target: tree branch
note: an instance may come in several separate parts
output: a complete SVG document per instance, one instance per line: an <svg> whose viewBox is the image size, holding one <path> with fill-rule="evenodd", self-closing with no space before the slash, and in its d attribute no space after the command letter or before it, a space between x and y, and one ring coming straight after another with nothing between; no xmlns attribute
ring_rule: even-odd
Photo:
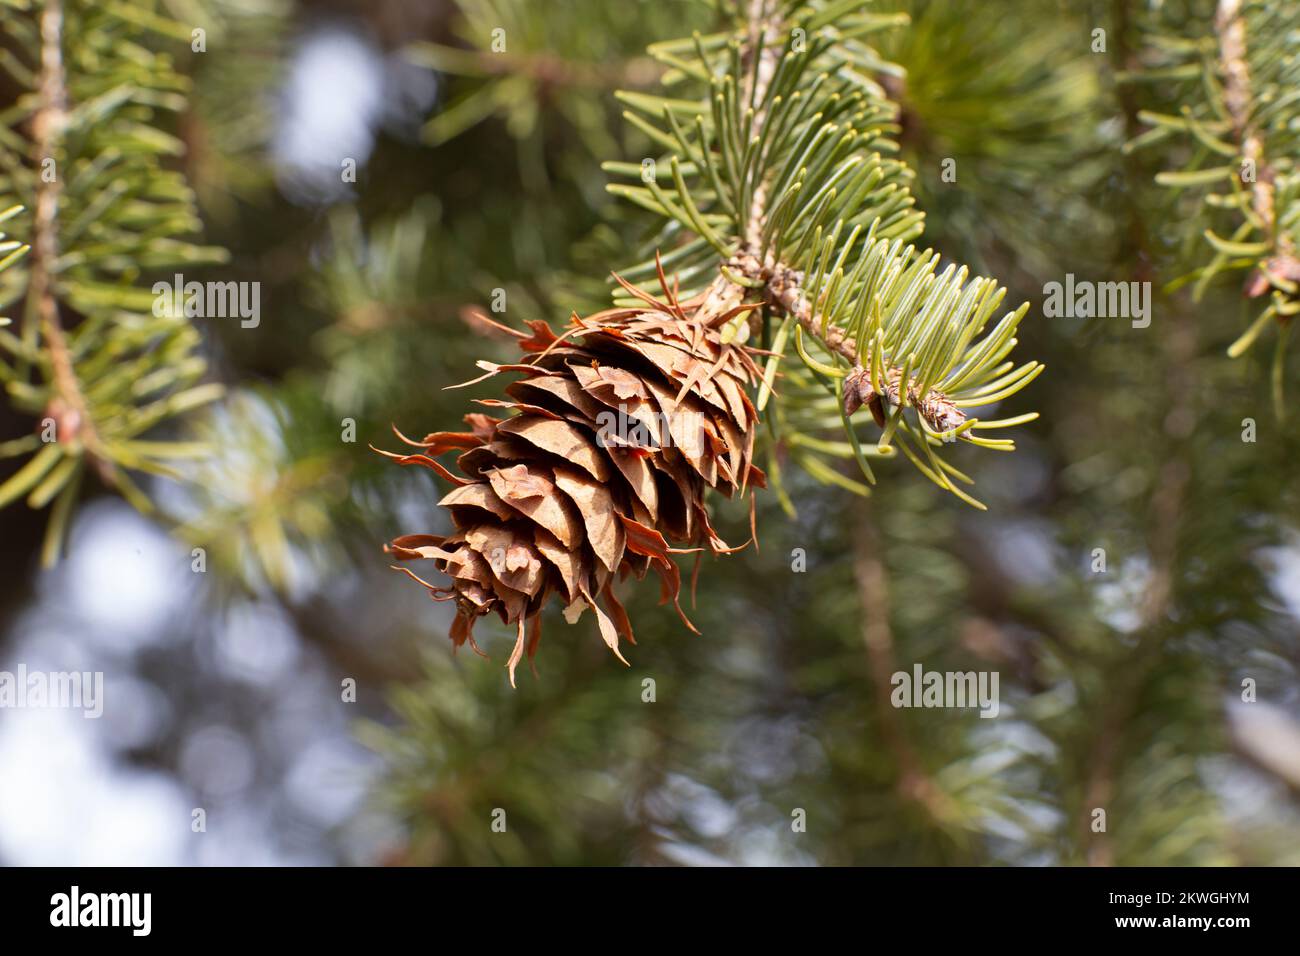
<svg viewBox="0 0 1300 956"><path fill-rule="evenodd" d="M33 159L39 171L35 192L33 235L28 295L29 308L34 308L39 321L40 332L51 352L56 390L72 394L78 391L59 317L53 278L58 253L57 230L57 215L61 192L61 181L57 171L47 176L44 163L53 158L65 119L66 88L61 52L62 17L60 0L47 0L40 22L42 42L41 67L38 91L39 105L32 119L33 141Z"/></svg>
<svg viewBox="0 0 1300 956"><path fill-rule="evenodd" d="M1243 157L1254 166L1256 175L1252 188L1252 208L1265 227L1267 238L1272 243L1276 226L1273 189L1273 174L1266 162L1262 137L1250 118L1251 100L1250 74L1247 59L1246 28L1241 12L1241 0L1220 0L1216 15L1215 25L1219 40L1220 66L1224 79L1224 100L1233 128L1234 135L1241 148Z"/></svg>
<svg viewBox="0 0 1300 956"><path fill-rule="evenodd" d="M1292 280L1300 271L1300 262L1289 236L1278 231L1275 195L1275 174L1267 159L1263 135L1251 118L1252 98L1246 30L1241 0L1220 0L1216 13L1215 28L1219 43L1219 62L1224 84L1224 104L1232 124L1234 137L1241 150L1242 158L1253 166L1254 179L1251 185L1251 208L1256 218L1261 222L1266 242L1274 248L1275 257L1263 264L1260 276L1247 286L1247 295L1252 297L1263 293L1268 288L1268 272L1276 273Z"/></svg>
<svg viewBox="0 0 1300 956"><path fill-rule="evenodd" d="M804 274L771 256L761 257L763 227L767 216L767 183L759 182L744 217L745 233L740 251L725 264L731 274L746 280L749 285L736 282L722 271L705 292L695 318L706 323L720 321L743 303L751 288L759 288L767 304L780 314L793 316L805 331L823 343L828 350L845 358L856 371L869 362L869 354L859 359L858 344L839 327L829 325L824 331L813 319L813 305L803 290ZM751 0L749 10L751 29L742 60L747 66L743 102L753 103L754 113L751 136L760 137L767 115L766 94L782 54L779 46L771 42L782 27L771 0ZM914 377L904 385L902 369L885 364L883 396L894 406L911 404L935 432L946 433L960 426L967 417L944 393L932 387L923 396ZM752 56L761 49L761 60L753 70ZM863 403L870 404L870 396L863 396Z"/></svg>
<svg viewBox="0 0 1300 956"><path fill-rule="evenodd" d="M37 168L27 305L27 315L39 323L40 336L51 357L53 394L45 413L55 421L57 440L67 442L79 440L106 481L114 473L111 463L99 453L99 442L73 363L71 352L60 319L54 278L58 256L58 212L62 190L61 170L55 169L53 175L46 175L45 162L54 158L66 120L67 85L62 55L62 0L46 0L40 22L42 45L37 108L32 118L33 158Z"/></svg>

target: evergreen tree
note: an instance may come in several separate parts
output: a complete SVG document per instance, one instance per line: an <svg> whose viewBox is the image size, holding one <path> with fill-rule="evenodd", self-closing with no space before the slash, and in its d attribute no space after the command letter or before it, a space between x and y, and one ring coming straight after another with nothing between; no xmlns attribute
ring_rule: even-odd
<svg viewBox="0 0 1300 956"><path fill-rule="evenodd" d="M349 30L373 44L397 113L409 78L437 75L438 101L402 123L377 110L369 155L320 150L341 181L325 198L294 198L276 140L287 121L279 97L321 19L313 6L251 0L4 0L0 76L12 95L0 128L0 355L1 614L11 640L44 556L94 527L77 502L120 495L176 534L178 565L206 555L176 642L119 666L163 695L176 719L128 755L203 790L185 743L218 721L258 756L256 780L234 797L206 799L214 820L252 802L276 808L276 838L292 853L308 832L331 859L391 863L1296 864L1295 671L1298 432L1273 409L1296 358L1285 342L1295 308L1297 25L1290 0L688 0L632 5L593 0L355 4ZM382 858L352 824L329 831L293 812L284 778L304 737L277 738L276 690L254 692L210 661L253 608L295 635L296 664L384 762L372 806L401 825ZM154 281L196 277L262 283L263 321L256 330L155 308ZM998 676L997 708L896 706L916 670ZM1149 282L1149 319L1052 314L1051 287ZM401 470L366 445L398 452L393 425L412 438ZM448 650L469 626L488 661ZM441 602L390 569L394 559L426 581ZM347 679L357 684L356 706L329 697Z"/></svg>

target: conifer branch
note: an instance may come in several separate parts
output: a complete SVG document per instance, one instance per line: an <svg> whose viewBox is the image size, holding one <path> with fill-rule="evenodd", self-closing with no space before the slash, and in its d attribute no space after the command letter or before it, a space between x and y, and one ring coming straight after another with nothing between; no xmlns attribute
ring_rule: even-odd
<svg viewBox="0 0 1300 956"><path fill-rule="evenodd" d="M1251 186L1252 207L1261 224L1265 239L1270 245L1277 243L1278 254L1287 255L1293 254L1288 237L1277 235L1276 221L1274 173L1266 157L1263 135L1251 116L1254 99L1247 53L1247 35L1241 0L1220 0L1216 14L1215 27L1218 36L1220 55L1220 68L1224 78L1224 105L1230 118L1235 141L1239 143L1242 157L1255 169L1255 179Z"/></svg>
<svg viewBox="0 0 1300 956"><path fill-rule="evenodd" d="M827 350L845 359L852 369L845 383L845 407L848 415L864 404L870 408L879 425L885 423L877 400L882 397L895 407L909 405L915 408L932 430L938 433L950 433L966 422L966 415L939 389L932 387L922 391L916 377L908 376L905 392L903 382L906 370L887 363L879 380L879 396L865 370L871 363L871 354L840 326L830 325L823 328L815 320L812 305L804 290L805 274L778 262L761 265L753 255L742 255L727 263L733 272L761 284L765 300L781 315L790 316L811 336L818 340ZM724 274L721 282L731 284Z"/></svg>
<svg viewBox="0 0 1300 956"><path fill-rule="evenodd" d="M755 135L760 135L766 123L769 107L765 97L775 68L776 48L766 42L770 34L774 36L778 26L772 19L775 3L771 0L750 0L749 11L750 35L741 60L747 66L744 94L745 101L755 105L753 127ZM721 270L705 294L704 303L696 314L697 320L711 324L720 316L729 313L743 302L751 287L734 281L726 272ZM745 217L747 224L745 245L748 250L761 248L761 232L767 216L767 183L759 182ZM762 265L752 253L746 256L734 258L730 264L737 266L741 275L766 288ZM750 69L757 50L761 60L756 69Z"/></svg>
<svg viewBox="0 0 1300 956"><path fill-rule="evenodd" d="M954 264L939 272L940 256L908 244L923 232L910 190L911 170L895 158L898 109L875 77L890 67L861 38L908 22L905 16L867 12L868 0L748 2L734 30L652 45L651 54L679 68L678 81L707 81L707 91L700 100L627 93L628 120L668 151L657 161L605 164L608 172L638 178L643 185L610 184L610 190L666 218L643 262L619 272L649 294L655 281L657 252L683 288L678 300L692 307L692 321L723 328L726 338L752 332L774 350L757 403L762 411L776 390L777 362L792 345L813 375L813 385L835 394L833 428L850 433L847 442L804 442L796 458L813 475L865 495L875 480L866 458L903 454L934 483L978 507L982 505L958 486L972 480L943 461L938 450L953 440L1008 451L1014 442L982 436L980 430L1012 427L1036 415L982 422L966 410L994 405L1021 390L1044 369L1037 361L1017 366L1007 360L1027 304L987 328L1006 291ZM850 416L865 404L882 434L868 454ZM867 484L841 476L813 455L855 459ZM636 298L615 292L616 306L633 306ZM830 359L822 363L807 352L804 341Z"/></svg>
<svg viewBox="0 0 1300 956"><path fill-rule="evenodd" d="M1194 296L1199 299L1217 275L1236 270L1249 270L1243 293L1248 300L1269 296L1266 306L1226 350L1231 358L1244 354L1270 326L1278 331L1272 371L1272 391L1278 416L1283 416L1283 375L1289 326L1300 311L1300 171L1295 158L1300 139L1294 121L1294 87L1300 76L1300 63L1292 49L1296 30L1300 29L1300 6L1251 0L1218 0L1211 15L1193 20L1198 35L1171 39L1157 13L1151 28L1151 44L1156 53L1154 76L1167 76L1185 82L1188 103L1177 103L1177 113L1146 111L1139 116L1151 128L1127 144L1126 151L1157 143L1177 132L1190 148L1186 168L1159 173L1157 182L1180 190L1193 189L1201 194L1199 231L1213 253L1209 260L1185 278L1194 280ZM1192 32L1179 20L1178 28Z"/></svg>
<svg viewBox="0 0 1300 956"><path fill-rule="evenodd" d="M28 317L35 316L51 363L54 393L45 411L55 422L59 441L81 443L106 482L112 480L113 465L99 454L99 439L75 369L60 317L54 277L58 256L58 212L62 188L62 174L44 175L43 164L56 156L66 116L67 91L62 52L62 0L48 0L40 17L41 67L38 90L39 104L32 118L34 166L42 171L35 186L28 294Z"/></svg>
<svg viewBox="0 0 1300 956"><path fill-rule="evenodd" d="M23 498L31 509L51 508L42 557L47 566L57 560L88 469L143 513L153 511L153 503L130 475L132 471L179 478L172 462L203 453L195 443L145 439L153 428L219 397L220 387L199 381L205 373L200 334L182 309L160 309L157 292L139 286L142 274L181 266L198 267L226 260L224 251L185 241L199 226L194 197L181 176L163 164L185 147L157 118L185 107L186 80L175 72L169 54L152 49L144 38L188 36L188 28L157 15L150 0L123 0L110 6L84 0L42 0L4 22L15 47L5 66L26 92L0 129L0 192L18 201L2 218L16 217L14 231L30 240L28 255L5 288L5 304L23 302L21 335L0 334L0 379L15 410L43 421L40 430L0 442L0 458L26 457L26 461L0 484L0 508Z"/></svg>
<svg viewBox="0 0 1300 956"><path fill-rule="evenodd" d="M762 236L768 221L768 182L757 183L747 214L743 251L729 260L705 295L705 303L697 314L698 321L713 322L741 304L752 289L758 288L762 297L780 315L791 316L807 333L823 344L828 351L843 357L858 374L871 365L871 357L839 326L822 327L815 323L813 306L805 290L805 274L778 260L771 251L764 255ZM780 47L773 42L781 27L780 19L774 16L775 3L770 0L751 0L749 8L750 35L741 57L747 72L744 100L756 105L750 137L762 139L769 109L767 91L780 58ZM892 364L885 364L881 393L893 406L912 404L935 432L947 433L963 424L967 417L940 390L930 387L923 394L915 377L909 377L904 398L904 369ZM868 385L861 400L849 397L850 411L863 404L870 405L880 424L884 424ZM751 315L750 324L757 326L760 318ZM738 283L731 276L743 277L748 282ZM761 59L755 69L752 62L756 55Z"/></svg>

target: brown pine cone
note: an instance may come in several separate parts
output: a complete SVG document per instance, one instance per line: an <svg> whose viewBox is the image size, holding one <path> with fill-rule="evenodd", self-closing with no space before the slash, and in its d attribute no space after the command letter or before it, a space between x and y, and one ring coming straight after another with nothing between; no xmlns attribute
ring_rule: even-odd
<svg viewBox="0 0 1300 956"><path fill-rule="evenodd" d="M499 419L479 412L465 417L469 432L434 432L418 442L398 436L421 451L406 455L385 454L403 465L425 465L456 486L438 504L449 509L456 532L450 535L412 534L397 538L385 549L399 560L431 559L451 584L437 587L402 567L438 601L455 600L458 612L449 635L457 648L467 641L480 654L471 631L478 618L494 610L519 633L508 663L511 681L524 652L531 662L541 636L541 613L549 598L557 595L571 624L589 606L594 612L604 641L621 661L620 636L635 644L631 623L614 592L615 577L642 579L651 568L661 577L661 603L672 600L687 627L695 630L680 608L681 577L672 554L732 551L710 525L705 493L709 487L729 497L766 484L763 473L751 463L758 415L746 392L761 376L748 348L723 341L721 325L744 308L707 320L670 297L666 304L638 292L646 307L613 309L582 319L575 314L558 338L544 320L530 321L531 336L511 329L527 358L520 364L476 363L488 372L466 386L509 372L522 375L503 390L509 400L479 400L480 405L514 414ZM436 459L455 449L458 476Z"/></svg>

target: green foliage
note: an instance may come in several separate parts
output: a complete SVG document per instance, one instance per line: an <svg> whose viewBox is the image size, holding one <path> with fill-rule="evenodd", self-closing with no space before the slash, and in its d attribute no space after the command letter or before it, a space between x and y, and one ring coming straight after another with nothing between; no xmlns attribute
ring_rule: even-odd
<svg viewBox="0 0 1300 956"><path fill-rule="evenodd" d="M211 16L168 4L71 4L68 30L94 15L116 42L88 40L78 68L107 83L101 63L177 50L171 80L141 79L187 97L186 118L131 100L117 111L186 142L186 155L132 153L133 206L188 197L175 172L183 162L204 214L277 310L252 336L215 323L210 340L232 395L184 421L217 455L166 461L188 481L145 488L209 561L176 628L184 673L138 672L175 705L174 736L149 756L167 770L194 727L250 708L203 667L240 623L249 590L297 632L295 673L326 688L351 675L371 716L359 735L387 764L375 799L403 825L392 860L417 863L1296 864L1300 813L1283 777L1251 763L1265 735L1238 733L1225 717L1246 679L1258 682L1260 704L1285 710L1295 683L1295 559L1300 435L1269 422L1250 365L1208 355L1238 333L1221 328L1247 301L1230 282L1157 294L1149 330L1103 322L1023 322L1012 335L1054 370L1034 385L1043 418L1023 429L1015 456L975 453L987 515L915 481L880 482L862 502L867 473L911 450L933 472L915 405L885 447L870 416L843 416L847 359L821 344L855 300L877 303L890 358L905 363L925 327L865 275L926 244L1005 282L1011 302L1033 299L1068 272L1163 283L1205 263L1205 227L1231 238L1243 212L1203 202L1231 186L1160 188L1155 173L1227 164L1185 129L1121 156L1118 143L1142 132L1128 98L1165 117L1214 108L1196 84L1215 54L1175 55L1136 42L1150 15L1171 35L1211 40L1213 3L1166 1L951 0L834 4L871 32L826 46L841 19L811 30L803 60L789 55L791 21L778 32L788 90L816 101L751 150L731 42L749 43L735 3L455 3L467 13L459 54L491 61L491 28L505 25L510 57L548 53L601 81L557 86L503 74L444 76L449 103L489 86L490 117L429 148L380 137L350 196L324 212L277 199L267 133L287 22L310 27L320 7L296 5L292 22L258 0L214 4ZM466 306L489 311L503 289L503 323L589 312L608 304L607 273L640 247L641 271L617 269L654 292L654 250L687 292L703 291L747 238L738 216L759 167L813 194L848 162L834 200L789 205L803 249L779 245L808 290L837 225L815 321L798 332L776 306L749 340L785 354L765 391L774 493L759 497L760 544L702 569L692 637L646 593L629 592L639 643L617 667L596 635L548 621L537 678L507 684L501 634L482 634L491 662L446 651L447 612L398 580L375 544L398 526L443 532L432 478L388 468L365 446L464 414L463 381L476 358L509 359L512 349L461 318ZM138 297L132 308L63 309L76 365L135 328L152 363L194 355L184 322L156 320ZM1001 713L891 707L889 673L920 663L928 670L1000 673ZM7 185L0 261L33 244L32 92L3 116ZM0 272L11 347L35 320L37 348L0 416L53 374L38 315L25 315L33 251ZM156 271L72 236L59 246L96 257L91 279L141 297ZM7 4L0 26L21 57L0 67L32 90L36 4ZM186 55L188 33L122 29L115 12L130 5L209 25L209 53ZM644 44L694 29L704 44L655 44L661 62L625 105L643 124L620 126L608 87L645 66ZM647 236L641 207L606 200L592 157L622 156L616 177L658 212ZM911 252L922 295L965 293L977 280ZM110 205L103 220L122 249L169 238ZM41 449L22 434L46 409L37 398L0 444L19 468ZM1113 84L1139 48L1143 62L1197 70L1132 87ZM840 127L816 146L824 167L792 159L790 129L813 141L819 109ZM855 211L841 189L861 168L891 191ZM291 725L295 761L306 737L294 705L265 712L249 733ZM729 541L745 537L749 514L724 503L714 521ZM27 524L15 507L0 522L23 555ZM693 163L707 151L693 116L700 116L722 188ZM672 156L700 218L723 247L710 244L678 187ZM646 96L662 76L671 119ZM13 574L9 598L25 603L31 581ZM1088 49L1093 28L1106 27L1110 53ZM657 190L641 180L641 158L655 159ZM365 10L375 27L402 4ZM1257 440L1242 440L1245 417L1259 418ZM848 279L864 255L869 262L848 299ZM1096 808L1107 810L1107 832L1090 829ZM167 246L149 246L165 280ZM715 121L713 76L725 99ZM985 309L1001 290L985 279ZM215 42L220 23L240 40Z"/></svg>
<svg viewBox="0 0 1300 956"><path fill-rule="evenodd" d="M448 336L428 334L432 321L444 317L455 323L460 299L443 300L450 275L468 266L452 245L437 241L443 215L439 201L426 195L400 215L364 225L354 207L337 207L324 223L318 263L301 296L332 318L302 345L298 354L319 367L295 369L272 387L246 385L194 424L206 444L224 449L222 454L193 464L186 472L186 491L172 505L184 539L207 548L214 562L253 591L296 593L347 566L351 560L370 561L370 541L382 534L383 515L389 514L392 476L366 445L392 433L389 427L438 401L411 386L412 376L450 378L478 354L477 343L448 341ZM367 542L360 557L348 554L352 534Z"/></svg>
<svg viewBox="0 0 1300 956"><path fill-rule="evenodd" d="M1286 340L1300 307L1300 174L1300 112L1297 108L1300 79L1300 6L1263 0L1202 1L1164 4L1150 16L1147 55L1142 69L1130 78L1151 84L1162 106L1140 114L1149 129L1125 148L1160 147L1167 159L1157 181L1185 196L1175 214L1190 224L1188 260L1203 263L1178 283L1193 282L1198 301L1212 282L1226 273L1249 271L1245 295L1252 299L1267 295L1267 304L1228 349L1229 356L1241 356L1268 328L1278 331L1272 376L1276 411L1281 415Z"/></svg>
<svg viewBox="0 0 1300 956"><path fill-rule="evenodd" d="M639 622L632 672L601 667L597 643L546 656L541 677L512 692L496 668L434 652L421 676L395 694L401 723L365 734L391 761L383 799L409 827L404 862L698 862L1200 865L1295 862L1296 804L1272 777L1253 775L1223 715L1246 676L1284 697L1295 676L1289 646L1294 628L1272 556L1295 541L1297 436L1262 427L1258 443L1243 442L1242 419L1258 401L1241 367L1200 356L1196 329L1230 306L1235 293L1208 287L1200 308L1178 296L1157 296L1149 331L1102 323L1034 323L1033 346L1055 369L1040 385L1046 412L1018 454L984 461L991 516L973 515L913 482L882 482L866 504L847 493L845 461L861 450L871 467L885 456L862 422L848 439L828 357L809 333L802 342L815 366L786 361L765 412L780 437L769 476L800 513L782 522L771 497L759 508L762 549L711 564L693 618L705 637L683 641L641 595L629 609ZM1175 267L1163 242L1167 192L1153 185L1155 150L1120 155L1129 91L1110 82L1128 54L1127 24L1147 3L945 2L880 5L882 15L907 6L918 28L872 37L888 64L870 75L902 103L902 149L918 177L897 166L896 181L925 199L939 247L1004 267L1016 298L1033 296L1068 272L1156 279ZM680 103L631 98L627 104L671 139L654 147L657 194L634 162L607 166L662 217L638 272L618 270L654 292L653 251L688 294L704 290L744 233L723 200L739 194L696 170L700 101L683 94ZM889 706L889 670L926 669L1000 672L1003 709L995 721L956 709L897 710ZM789 352L796 333L776 316L758 344ZM705 40L720 74L742 29ZM701 220L723 243L711 246L679 190L672 155ZM617 244L603 232L580 247L596 263ZM824 472L784 467L830 445ZM888 593L867 594L859 579L875 565ZM677 65L674 93L709 80ZM1105 26L1111 53L1092 53L1090 31ZM508 810L507 834L490 831L494 808ZM676 58L705 72L693 42ZM940 179L941 159L954 157L957 182ZM807 811L807 832L792 832L793 809ZM657 702L642 699L644 678L657 682ZM1110 561L1103 571L1088 566L1099 547ZM807 572L791 573L795 549L807 558ZM1106 832L1093 830L1097 808L1107 811Z"/></svg>
<svg viewBox="0 0 1300 956"><path fill-rule="evenodd" d="M492 116L502 120L513 137L529 143L534 162L548 117L561 117L565 125L552 135L577 138L591 154L607 153L616 148L607 119L608 106L589 93L626 84L644 86L654 82L659 71L653 61L643 55L645 32L661 32L694 22L703 25L710 17L703 5L690 0L670 0L639 9L635 17L616 5L593 7L581 4L552 4L541 17L527 0L467 0L457 5L456 31L463 47L423 41L410 45L405 52L410 61L459 79L459 88L423 129L424 139L434 145L444 143Z"/></svg>
<svg viewBox="0 0 1300 956"><path fill-rule="evenodd" d="M0 272L19 260L30 251L30 245L9 238L0 230ZM0 212L0 224L11 220L23 211L22 206L14 206ZM11 320L6 317L0 317L0 326L11 324Z"/></svg>
<svg viewBox="0 0 1300 956"><path fill-rule="evenodd" d="M881 83L900 106L900 154L917 173L912 188L927 216L927 234L936 245L982 272L995 268L1006 282L1048 270L1054 253L1063 251L1091 273L1105 264L1104 224L1095 213L1095 196L1104 190L1118 143L1098 98L1105 74L1097 69L1097 55L1078 39L1088 35L1097 22L1086 4L1063 4L1055 0L1024 0L1016 11L1024 20L1057 22L1055 29L1012 30L980 0L923 0L895 5L910 12L912 25L879 36L881 54L907 66L905 75L885 74Z"/></svg>
<svg viewBox="0 0 1300 956"><path fill-rule="evenodd" d="M732 30L652 45L649 52L671 69L664 84L683 88L675 98L627 92L625 117L664 150L649 163L607 163L605 169L643 184L610 186L612 191L665 218L650 244L687 298L706 294L720 271L738 286L760 289L765 303L762 345L781 355L796 350L825 393L842 405L854 369L863 368L870 391L892 405L875 446L879 456L902 454L935 483L972 504L983 506L959 487L973 481L936 451L952 441L1011 451L1013 442L979 433L1024 423L1029 416L984 421L965 412L991 408L1025 387L1044 367L1006 361L1027 306L994 319L1006 290L953 264L941 269L939 255L916 246L924 218L914 207L911 170L896 158L897 109L875 77L897 72L866 40L907 21L906 15L873 13L865 2L761 4L744 11ZM875 480L856 429L845 419L848 441L836 443L795 431L796 458L820 478L866 494ZM657 265L651 256L622 274L651 290ZM866 483L839 475L824 457L858 460ZM833 406L819 421L823 428L840 426Z"/></svg>
<svg viewBox="0 0 1300 956"><path fill-rule="evenodd" d="M203 453L191 443L147 439L146 434L219 396L219 386L201 383L205 370L198 331L184 315L155 308L156 296L146 287L147 277L167 269L194 269L225 260L224 252L186 240L200 229L193 196L180 173L168 168L185 150L173 130L174 116L185 108L188 82L174 70L172 56L153 47L191 36L189 29L163 15L154 0L132 0L108 5L74 0L65 4L7 0L3 29L13 51L0 65L26 91L4 114L0 134L0 193L16 198L24 208L11 227L30 242L33 251L0 281L0 308L23 305L21 331L1 339L0 379L14 408L41 421L35 433L0 444L7 456L30 456L0 488L0 504L25 496L30 508L53 506L44 553L46 563L55 560L85 472L90 469L142 511L153 506L128 472L174 475L170 461Z"/></svg>
<svg viewBox="0 0 1300 956"><path fill-rule="evenodd" d="M189 105L179 130L186 144L185 173L201 204L206 221L226 220L236 215L237 202L264 199L272 183L271 169L263 160L272 140L276 115L271 92L282 79L287 51L286 41L293 5L291 0L188 0L182 5L188 22L203 25L205 50L191 52L182 69L190 78Z"/></svg>

